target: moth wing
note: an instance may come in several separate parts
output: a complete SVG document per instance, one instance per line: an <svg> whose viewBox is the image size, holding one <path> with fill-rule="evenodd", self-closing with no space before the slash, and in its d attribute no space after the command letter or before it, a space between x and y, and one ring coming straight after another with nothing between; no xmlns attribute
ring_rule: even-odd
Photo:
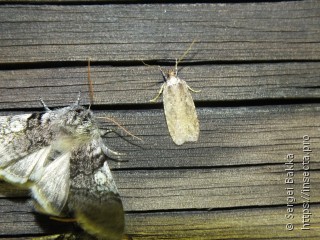
<svg viewBox="0 0 320 240"><path fill-rule="evenodd" d="M5 179L10 182L18 184L25 184L29 181L35 181L39 179L43 173L46 162L51 149L50 145L49 147L45 147L23 158L19 159L15 159L14 161L10 161L10 163L5 165L4 167L0 166L0 175ZM1 160L0 158L0 163L2 163Z"/></svg>
<svg viewBox="0 0 320 240"><path fill-rule="evenodd" d="M73 211L78 222L85 230L94 235L102 237L109 240L117 240L122 239L124 228L124 213L122 203L116 186L107 163L106 158L102 150L102 146L105 147L100 139L93 139L91 142L78 149L71 157L71 177L70 194L68 203L69 209Z"/></svg>
<svg viewBox="0 0 320 240"><path fill-rule="evenodd" d="M52 148L44 141L44 137L41 134L43 129L41 126L41 117L44 115L35 113L36 114L26 114L10 116L0 116L0 177L1 177L10 182L23 185L36 180L41 176L49 154ZM31 136L37 140L35 141L29 137Z"/></svg>
<svg viewBox="0 0 320 240"><path fill-rule="evenodd" d="M31 152L28 152L28 146L23 145L23 140L25 140L25 132L28 123L28 119L32 117L32 114L22 114L24 115L6 116L0 116L0 169L23 157L27 156Z"/></svg>
<svg viewBox="0 0 320 240"><path fill-rule="evenodd" d="M193 142L198 140L199 136L199 124L195 107L191 94L185 81L181 80L176 84L170 85L165 85L163 93L163 101L165 114L169 132L175 144L180 145L186 142Z"/></svg>
<svg viewBox="0 0 320 240"><path fill-rule="evenodd" d="M53 215L59 216L63 210L66 204L69 195L70 181L70 151L62 154L47 165L40 179L34 183L31 189L34 197L38 203L37 207L38 211Z"/></svg>

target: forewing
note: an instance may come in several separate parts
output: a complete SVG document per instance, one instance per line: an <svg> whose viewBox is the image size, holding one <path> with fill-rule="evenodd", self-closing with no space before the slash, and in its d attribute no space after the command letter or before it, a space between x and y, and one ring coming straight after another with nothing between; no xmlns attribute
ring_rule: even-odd
<svg viewBox="0 0 320 240"><path fill-rule="evenodd" d="M48 142L49 138L44 136L46 132L41 124L41 117L43 114L38 113L34 114L27 114L11 116L0 116L0 177L1 177L10 182L20 184L24 184L28 182L28 180L36 180L45 163L50 150Z"/></svg>
<svg viewBox="0 0 320 240"><path fill-rule="evenodd" d="M102 150L102 143L101 139L93 139L91 142L76 150L71 157L71 176L70 195L68 203L69 209L73 211L77 220L82 227L91 234L99 236L109 240L118 240L122 238L124 230L124 213L122 203L118 193L118 191L106 161L106 158Z"/></svg>
<svg viewBox="0 0 320 240"><path fill-rule="evenodd" d="M180 145L186 142L193 142L198 140L199 134L199 124L195 107L193 100L187 85L185 81L181 80L180 79L179 83L172 85L165 85L163 93L163 101L165 114L169 132L175 144Z"/></svg>
<svg viewBox="0 0 320 240"><path fill-rule="evenodd" d="M23 143L25 139L25 133L27 129L28 123L28 119L32 117L32 114L22 114L24 115L6 116L0 116L0 168L4 167L8 165L12 162L25 156L29 154L28 149L29 146L26 146L27 143Z"/></svg>
<svg viewBox="0 0 320 240"><path fill-rule="evenodd" d="M23 158L14 161L10 164L0 169L0 175L8 181L13 183L20 184L25 184L29 181L36 181L41 177L44 170L45 163L47 162L47 158L50 151L51 147L45 147Z"/></svg>
<svg viewBox="0 0 320 240"><path fill-rule="evenodd" d="M71 152L66 152L55 159L46 167L40 179L36 182L34 184L31 189L34 197L37 201L38 205L38 210L42 212L50 214L59 216L63 210L66 204L69 195L70 181L70 158Z"/></svg>

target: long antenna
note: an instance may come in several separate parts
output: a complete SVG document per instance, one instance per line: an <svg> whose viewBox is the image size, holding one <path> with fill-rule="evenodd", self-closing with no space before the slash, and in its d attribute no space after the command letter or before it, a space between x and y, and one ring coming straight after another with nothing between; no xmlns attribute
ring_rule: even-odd
<svg viewBox="0 0 320 240"><path fill-rule="evenodd" d="M105 119L110 121L114 123L115 124L126 133L134 138L135 138L143 142L144 142L142 139L136 136L130 132L125 128L118 123L118 122L113 119L109 117L96 117L100 119Z"/></svg>
<svg viewBox="0 0 320 240"><path fill-rule="evenodd" d="M187 54L188 54L191 49L193 45L196 41L196 39L194 39L192 43L191 43L189 47L184 53L177 61L176 64L177 64L182 61Z"/></svg>

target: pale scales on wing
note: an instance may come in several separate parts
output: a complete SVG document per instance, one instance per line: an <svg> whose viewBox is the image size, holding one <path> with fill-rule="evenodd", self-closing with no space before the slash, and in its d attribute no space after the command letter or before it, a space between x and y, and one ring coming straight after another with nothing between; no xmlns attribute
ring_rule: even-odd
<svg viewBox="0 0 320 240"><path fill-rule="evenodd" d="M104 144L102 138L104 132L97 127L91 111L79 106L79 100L71 106L51 111L44 103L46 111L42 113L0 117L0 177L10 182L31 188L37 209L41 212L57 216L67 216L72 213L83 228L92 234L112 240L121 239L124 228L124 214L122 204L117 189L106 161L106 157L118 158L119 154L107 148Z"/></svg>
<svg viewBox="0 0 320 240"><path fill-rule="evenodd" d="M163 96L164 111L169 132L175 144L180 145L186 142L196 142L199 137L199 123L193 99L189 91L198 92L189 87L185 81L177 77L177 71L178 60L176 60L175 70L170 70L165 74L160 67L160 70L164 79L164 82L158 94L155 98L151 100L153 102L157 100L162 92Z"/></svg>

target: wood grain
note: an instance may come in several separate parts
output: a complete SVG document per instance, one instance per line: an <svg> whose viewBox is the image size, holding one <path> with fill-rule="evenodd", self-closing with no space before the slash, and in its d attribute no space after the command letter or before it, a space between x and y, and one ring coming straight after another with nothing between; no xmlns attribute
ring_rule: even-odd
<svg viewBox="0 0 320 240"><path fill-rule="evenodd" d="M206 239L215 234L225 235L229 238L237 238L232 234L238 234L239 239L245 233L253 239L258 235L253 234L256 227L247 222L241 221L242 230L231 227L232 231L216 228L211 217L212 211L208 217L208 208L231 216L226 219L233 218L234 210L245 213L250 212L255 216L266 207L272 212L270 218L263 215L261 221L266 222L258 234L268 234L269 221L278 218L272 224L277 226L276 230L268 236L276 238L280 233L287 237L294 233L285 231L284 213L277 211L280 205L285 213L287 201L285 187L289 187L285 183L287 168L285 164L287 153L295 153L294 176L294 184L289 186L296 190L297 198L295 204L301 204L302 200L298 195L302 188L302 180L303 135L310 135L312 152L310 163L312 167L311 177L312 181L311 188L312 205L320 202L320 190L316 187L320 182L320 163L316 156L319 154L320 142L316 133L320 123L314 121L320 113L320 105L291 105L287 106L274 106L231 108L199 108L199 117L202 128L200 141L195 144L190 144L178 147L173 144L166 130L163 113L159 110L138 111L112 111L114 117L123 116L123 125L145 140L143 144L128 137L121 138L112 134L107 141L112 148L125 152L129 162L118 164L111 162L114 177L122 197L125 209L131 217L127 220L128 232L138 239L153 239L156 230L159 236L171 239L193 239L197 236ZM10 185L3 183L0 186L2 196L13 200L3 200L1 208L4 212L2 221L6 223L0 231L9 234L44 234L69 232L71 225L62 230L46 218L39 222L29 201L15 203L18 196L20 200L26 197L27 191L17 190ZM10 219L22 219L23 215L24 219L19 231ZM199 229L208 229L202 234L192 227L199 217L203 220L199 221ZM189 231L193 229L189 234L179 233L179 229ZM306 239L312 239L313 234L305 234ZM232 221L226 226L227 230L232 226ZM315 216L320 208L313 209ZM138 225L145 224L142 231ZM296 205L296 210L300 209L302 205ZM95 112L102 117L105 113ZM42 226L50 226L49 230ZM319 221L316 216L313 221ZM24 212L21 217L19 211ZM226 221L225 217L220 221Z"/></svg>
<svg viewBox="0 0 320 240"><path fill-rule="evenodd" d="M83 61L89 57L94 61L110 61L115 62L149 60L172 60L181 56L193 39L198 39L199 42L190 53L186 60L191 58L193 62L206 61L254 61L293 60L318 60L320 55L319 8L319 1L315 0L305 1L284 1L274 2L219 4L214 3L190 4L133 4L128 7L120 4L86 5L0 5L1 36L0 63L27 63L77 61Z"/></svg>
<svg viewBox="0 0 320 240"><path fill-rule="evenodd" d="M243 64L222 64L214 65L182 66L179 73L179 77L184 80L192 87L202 91L198 93L192 93L195 102L207 103L213 106L224 104L231 101L239 102L244 101L251 101L256 105L263 101L273 103L272 100L280 103L284 101L293 100L315 99L320 100L320 62L309 62L311 63ZM82 104L89 104L89 89L87 77L87 67L85 62L82 67L70 67L12 70L0 71L0 109L21 108L42 108L38 97L42 97L49 106L64 106L75 101L78 91L82 92ZM119 105L127 105L127 108L143 108L137 104L147 104L149 108L158 106L149 102L157 93L161 85L162 77L157 67L137 66L125 67L93 66L91 68L91 78L93 82L94 98L94 105L114 106Z"/></svg>
<svg viewBox="0 0 320 240"><path fill-rule="evenodd" d="M126 211L126 233L134 240L167 239L319 239L320 209L320 151L320 83L320 30L320 2L316 0L294 1L262 1L178 3L174 2L151 3L104 1L61 1L52 2L31 0L11 2L0 0L0 115L16 114L43 110L39 100L41 96L50 108L66 106L75 101L78 92L82 91L82 104L89 105L87 70L87 58L91 58L91 75L94 91L94 103L92 107L96 116L112 118L143 141L133 138L106 119L99 119L101 128L110 128L115 131L107 136L106 145L112 149L126 154L123 158L129 161L119 164L108 160ZM160 64L164 69L174 67L174 59L180 57L194 39L198 40L179 66L179 77L201 93L193 94L200 123L200 140L177 147L170 138L163 113L161 99L156 105L149 102L158 92L162 78L157 68ZM61 234L81 231L76 225L58 222L35 212L28 191L0 181L0 237L7 239L27 239L58 234L49 239L75 239ZM287 219L285 215L289 209L288 187L294 188L294 219ZM303 215L304 198L300 192L310 186L310 215ZM310 216L311 230L301 230L302 218ZM310 170L303 169L303 156L310 156ZM294 154L294 165L286 165L288 154ZM294 184L285 184L288 174L293 174ZM304 185L306 173L310 174L310 185ZM290 222L295 228L291 231L285 228ZM302 148L310 147L309 155ZM307 136L311 139L306 142L302 139ZM145 66L141 60L153 66Z"/></svg>
<svg viewBox="0 0 320 240"><path fill-rule="evenodd" d="M138 137L142 138L143 142L128 135L116 126L107 120L101 119L101 128L112 128L115 132L108 135L106 142L110 148L126 154L124 158L129 162L119 164L111 161L110 165L115 168L122 169L184 168L200 167L237 166L271 164L283 164L288 153L295 153L299 159L302 155L303 136L307 134L310 138L310 143L315 155L312 161L315 168L319 169L320 160L316 157L320 147L320 139L318 135L320 124L316 119L320 119L320 104L300 105L282 105L251 107L197 108L200 125L200 137L198 143L188 143L177 147L170 138L162 110L125 110L104 112L96 111L96 115L102 117L107 116L117 120L120 124Z"/></svg>
<svg viewBox="0 0 320 240"><path fill-rule="evenodd" d="M157 213L126 213L126 233L134 239L157 239L161 238L172 239L302 239L318 239L318 231L315 227L309 230L301 230L302 224L301 219L303 215L301 205L295 205L295 217L291 222L285 218L286 206L278 206L270 208L253 207L253 208L214 210L200 210ZM64 223L64 225L58 222L50 221L50 225L42 219L38 217L38 222L34 221L36 217L31 213L32 209L19 209L18 204L13 202L10 207L16 211L2 212L0 219L0 228L2 235L14 232L15 236L8 239L19 239L19 235L26 234L22 239L32 239L27 238L28 234L37 235L61 233L70 231L74 226ZM320 222L320 205L315 203L312 207L312 222L316 227ZM285 228L288 222L292 223L294 228L291 232ZM10 222L13 217L14 223ZM1 205L5 200L1 200ZM26 205L30 205L29 201Z"/></svg>
<svg viewBox="0 0 320 240"><path fill-rule="evenodd" d="M130 212L135 211L153 211L201 209L213 209L236 208L259 206L263 206L286 205L286 192L285 188L289 186L296 190L296 195L301 192L303 181L302 173L296 172L294 178L294 184L285 185L286 173L288 168L284 163L273 166L260 166L240 168L235 168L192 169L154 170L137 170L115 171L113 174L123 201L125 210ZM312 178L312 184L310 184L312 199L312 203L320 203L320 190L316 187L320 182L320 172L311 172ZM301 204L304 200L297 196L294 204ZM1 186L9 184L2 183Z"/></svg>

